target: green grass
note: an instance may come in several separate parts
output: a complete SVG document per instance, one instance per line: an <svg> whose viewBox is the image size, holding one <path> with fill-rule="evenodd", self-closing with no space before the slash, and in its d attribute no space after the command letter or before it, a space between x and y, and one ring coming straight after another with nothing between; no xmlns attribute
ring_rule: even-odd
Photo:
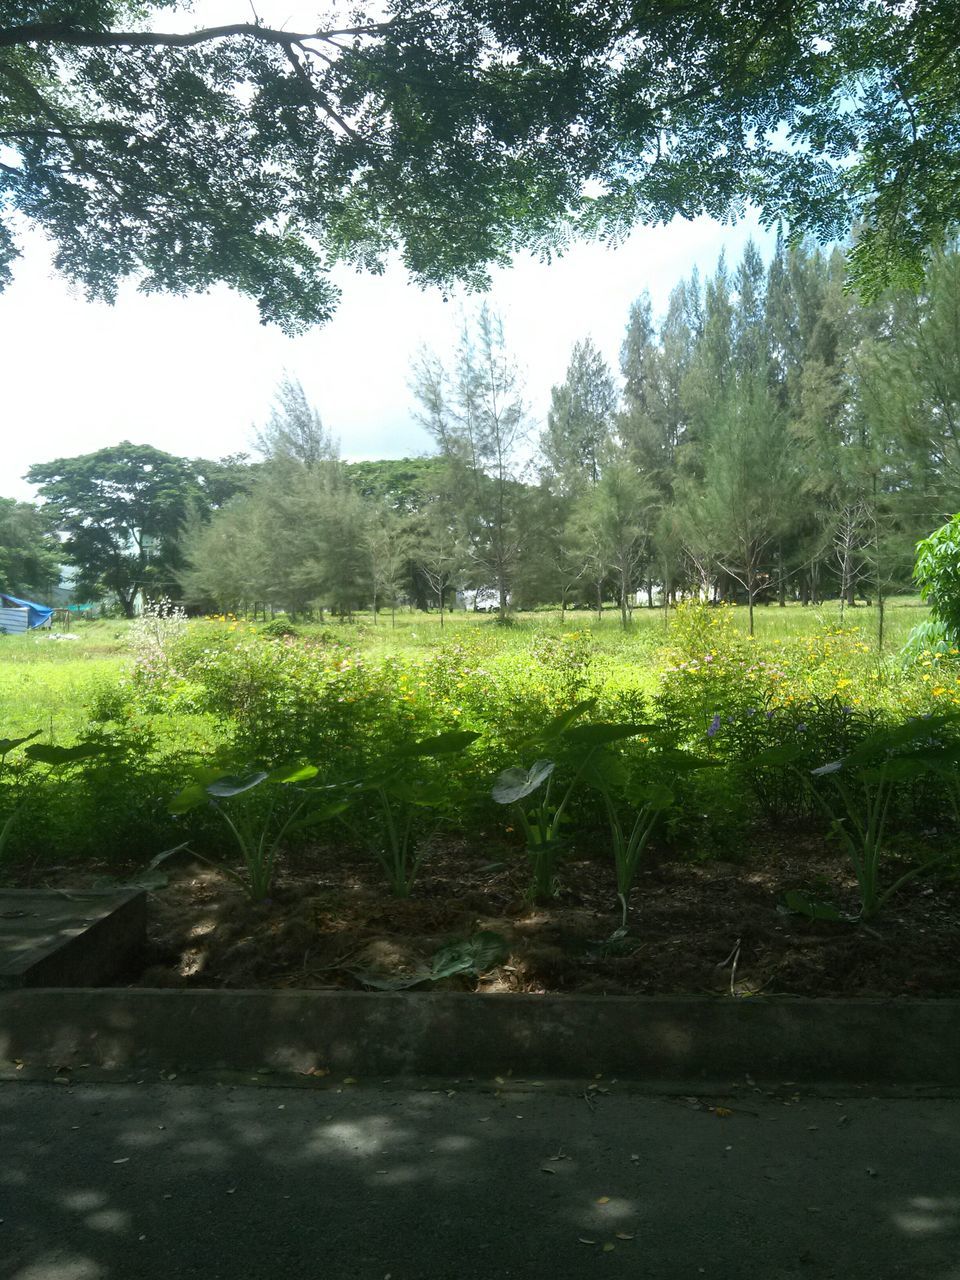
<svg viewBox="0 0 960 1280"><path fill-rule="evenodd" d="M389 613L381 613L375 627L370 613L356 613L353 623L300 624L296 629L306 634L326 632L351 643L359 643L351 637L359 633L362 647L381 654L433 648L442 639L448 643L460 636L472 638L487 631L497 638L494 643L498 652L521 651L533 635L546 631L560 633L578 630L588 633L602 651L619 652L636 644L653 647L662 643L666 627L662 609L635 608L627 633L622 628L619 611L607 607L601 620L593 610L568 611L562 623L559 610L516 614L506 628L499 625L495 616L469 612L446 613L442 633L438 613L398 612L392 625ZM755 610L755 633L758 641L765 643L813 634L825 625L835 627L841 624L840 604L833 601L821 606L758 606ZM884 610L884 653L888 655L901 647L915 625L929 618L929 609L915 597L893 597ZM859 630L866 643L877 644L880 613L876 606L859 606L843 609L842 626ZM744 606L732 610L736 626L748 631L748 611Z"/></svg>
<svg viewBox="0 0 960 1280"><path fill-rule="evenodd" d="M31 856L38 841L49 857L129 857L132 848L145 859L190 837L214 848L218 834L202 814L191 827L167 813L168 800L203 766L218 758L236 767L309 759L334 780L352 775L368 758L402 743L459 727L480 735L468 757L445 772L449 810L466 832L500 828L505 817L490 811L489 783L557 712L590 699L597 719L660 724L680 742L734 756L752 708L774 708L785 727L814 713L827 723L832 702L892 721L960 707L960 663L952 657L925 656L909 669L894 656L926 609L910 599L891 602L885 619L885 662L877 662L877 609L846 610L841 634L839 608L763 607L756 612L756 643L743 643L747 611L682 609L668 630L661 611L638 609L626 631L617 612L520 614L503 627L491 616L460 613L446 616L405 612L391 619L297 624L297 640L264 640L262 621L197 619L168 650L169 665L145 648L144 630L118 620L78 625L74 640L55 640L45 633L0 638L0 738L41 732L44 740L67 745L94 729L112 744L113 761L60 774L30 763L27 751L12 752L0 788L0 815L18 796L25 806L8 852L11 858ZM751 802L738 775L721 769L704 773L672 819L671 838L701 853L738 839ZM731 742L712 740L708 728L719 715ZM145 662L134 676L135 643ZM598 815L580 798L588 823Z"/></svg>
<svg viewBox="0 0 960 1280"><path fill-rule="evenodd" d="M325 632L378 658L425 656L440 643L451 644L462 638L492 657L521 659L537 636L586 633L599 653L634 664L643 664L665 637L663 611L637 608L630 628L624 633L617 610L608 609L601 620L589 611L569 611L562 623L559 611L518 614L506 628L490 615L459 612L446 615L442 629L438 613L398 612L393 626L388 613L382 613L376 626L370 614L358 614L352 623L301 624L296 629L306 636ZM75 737L87 722L87 709L98 689L115 683L130 660L126 637L130 623L116 620L77 624L73 640L53 641L46 632L0 637L0 736L16 736L41 729L46 740L65 742ZM755 612L756 639L763 644L813 634L824 625L837 626L840 622L840 607L834 602L821 607L759 607ZM904 643L913 626L928 617L928 610L916 598L894 598L886 607L884 652L893 653ZM876 644L879 616L876 606L844 610L844 626L858 628L866 644ZM738 607L733 614L736 626L747 630L747 609Z"/></svg>
<svg viewBox="0 0 960 1280"><path fill-rule="evenodd" d="M74 738L87 720L86 709L99 686L113 684L120 676L126 656L124 640L127 623L110 621L79 625L73 633L78 639L55 641L46 631L17 636L0 636L0 736L17 736L41 729L47 741L61 742Z"/></svg>

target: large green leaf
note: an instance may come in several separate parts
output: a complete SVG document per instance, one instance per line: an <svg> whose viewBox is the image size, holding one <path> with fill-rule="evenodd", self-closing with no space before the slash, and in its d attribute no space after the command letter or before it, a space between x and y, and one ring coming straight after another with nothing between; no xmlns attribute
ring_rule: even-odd
<svg viewBox="0 0 960 1280"><path fill-rule="evenodd" d="M522 800L538 789L555 770L555 762L548 760L538 760L527 771L521 767L511 767L501 772L492 790L492 797L497 803L506 805Z"/></svg>
<svg viewBox="0 0 960 1280"><path fill-rule="evenodd" d="M930 767L924 755L911 754L892 758L879 765L857 770L857 776L865 782L875 784L885 781L896 782L916 780L930 771Z"/></svg>
<svg viewBox="0 0 960 1280"><path fill-rule="evenodd" d="M308 829L331 820L346 811L350 806L350 800L342 798L313 809L303 816L289 823L285 829L289 833Z"/></svg>
<svg viewBox="0 0 960 1280"><path fill-rule="evenodd" d="M225 775L207 785L206 790L208 796L219 799L231 798L255 788L265 781L269 776L267 772L262 770L255 770L243 775Z"/></svg>
<svg viewBox="0 0 960 1280"><path fill-rule="evenodd" d="M796 744L782 744L767 748L746 762L752 767L784 767L798 760L802 755L802 748Z"/></svg>
<svg viewBox="0 0 960 1280"><path fill-rule="evenodd" d="M832 904L822 902L798 890L787 890L783 896L783 907L787 913L802 915L811 920L823 920L837 922L844 920L844 915Z"/></svg>
<svg viewBox="0 0 960 1280"><path fill-rule="evenodd" d="M645 724L627 723L601 723L574 726L567 730L565 736L567 741L588 749L606 745L648 732L651 726Z"/></svg>
<svg viewBox="0 0 960 1280"><path fill-rule="evenodd" d="M714 758L699 757L678 749L669 749L658 753L654 758L660 770L667 776L695 771L700 769L721 767L721 761Z"/></svg>
<svg viewBox="0 0 960 1280"><path fill-rule="evenodd" d="M643 807L655 812L661 812L672 807L675 801L675 795L671 788L663 783L656 782L641 786L632 791L630 796L631 802L639 808Z"/></svg>
<svg viewBox="0 0 960 1280"><path fill-rule="evenodd" d="M628 784L628 771L626 763L620 755L603 751L599 751L591 756L583 775L585 783L602 791L624 791Z"/></svg>
<svg viewBox="0 0 960 1280"><path fill-rule="evenodd" d="M319 771L316 766L307 764L293 762L278 767L270 771L266 779L269 783L284 784L296 783L309 780L317 776Z"/></svg>
<svg viewBox="0 0 960 1280"><path fill-rule="evenodd" d="M900 725L879 730L866 738L846 756L843 762L845 767L868 763L879 757L912 745L918 742L934 738L946 728L955 727L958 723L957 713L946 713L939 715L912 719Z"/></svg>
<svg viewBox="0 0 960 1280"><path fill-rule="evenodd" d="M509 946L502 934L488 930L481 930L469 938L450 944L438 950L433 957L431 965L431 978L436 980L462 973L482 974L503 961L509 956Z"/></svg>
<svg viewBox="0 0 960 1280"><path fill-rule="evenodd" d="M398 760L415 758L432 757L460 752L470 745L480 737L479 732L464 730L452 730L433 737L409 744L398 749L393 755L393 759Z"/></svg>
<svg viewBox="0 0 960 1280"><path fill-rule="evenodd" d="M566 710L547 722L543 729L537 732L529 741L549 742L566 733L573 724L586 713L594 709L597 704L597 697L583 701Z"/></svg>
<svg viewBox="0 0 960 1280"><path fill-rule="evenodd" d="M204 786L198 782L193 782L181 790L168 804L167 811L173 815L180 815L208 802L209 798Z"/></svg>

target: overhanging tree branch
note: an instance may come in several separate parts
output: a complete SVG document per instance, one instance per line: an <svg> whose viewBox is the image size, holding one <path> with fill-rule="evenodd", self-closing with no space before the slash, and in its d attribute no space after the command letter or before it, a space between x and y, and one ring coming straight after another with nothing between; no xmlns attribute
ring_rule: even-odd
<svg viewBox="0 0 960 1280"><path fill-rule="evenodd" d="M184 33L136 32L104 32L85 30L66 23L34 23L0 29L0 48L28 45L64 45L82 48L187 48L217 40L243 37L284 46L315 40L332 43L338 38L360 37L381 34L391 28L396 20L350 27L306 32L291 32L247 22L204 28Z"/></svg>

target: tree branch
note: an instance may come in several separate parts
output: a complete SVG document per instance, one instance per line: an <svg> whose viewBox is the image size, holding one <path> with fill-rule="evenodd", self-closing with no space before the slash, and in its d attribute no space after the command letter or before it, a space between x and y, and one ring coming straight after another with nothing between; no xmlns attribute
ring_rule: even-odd
<svg viewBox="0 0 960 1280"><path fill-rule="evenodd" d="M333 43L337 37L352 37L379 34L394 26L394 19L383 22L353 27L302 33L285 31L247 22L200 29L184 33L131 32L101 32L86 30L64 23L34 23L0 29L0 48L32 44L68 45L85 48L190 47L216 40L243 37L284 46L317 40Z"/></svg>

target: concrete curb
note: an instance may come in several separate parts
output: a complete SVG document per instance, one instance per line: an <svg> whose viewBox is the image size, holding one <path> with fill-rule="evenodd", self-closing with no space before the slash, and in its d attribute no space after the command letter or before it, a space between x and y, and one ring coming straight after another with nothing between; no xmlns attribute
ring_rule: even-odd
<svg viewBox="0 0 960 1280"><path fill-rule="evenodd" d="M960 1000L851 1000L785 998L481 996L457 993L418 994L323 991L179 991L137 989L43 989L0 992L0 1060L38 1066L192 1070L268 1069L304 1072L314 1069L358 1076L514 1076L559 1078L616 1077L625 1080L698 1081L751 1076L756 1080L945 1087L960 1087Z"/></svg>
<svg viewBox="0 0 960 1280"><path fill-rule="evenodd" d="M141 954L146 940L147 900L143 890L57 892L45 890L0 890L0 967L0 990L30 987L95 987L112 979Z"/></svg>

